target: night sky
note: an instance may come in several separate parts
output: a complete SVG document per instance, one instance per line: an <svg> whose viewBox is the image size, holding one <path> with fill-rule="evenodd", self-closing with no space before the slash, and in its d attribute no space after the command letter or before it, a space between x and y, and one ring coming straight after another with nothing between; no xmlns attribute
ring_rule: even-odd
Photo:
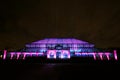
<svg viewBox="0 0 120 80"><path fill-rule="evenodd" d="M96 47L101 48L117 47L118 49L120 46L120 1L114 0L1 0L0 3L0 50L6 49L11 50L16 50L20 49L24 47L26 43L30 43L34 41L40 40L46 38L74 38L82 40L87 41L96 45ZM8 64L4 63L1 65L0 63L0 73L2 73L2 75L0 75L0 79L4 78L3 80L7 79L8 80L62 80L83 80L89 78L88 80L97 80L99 79L104 80L102 79L110 80L110 79L114 80L118 78L119 78L119 74L120 70L118 64L102 63L93 64L88 62L89 63L67 64L42 64L38 63L28 64L24 64L18 63L17 65L15 64Z"/></svg>
<svg viewBox="0 0 120 80"><path fill-rule="evenodd" d="M3 48L10 49L18 49L23 48L26 43L30 43L34 41L39 40L46 38L71 38L75 38L87 41L95 44L98 48L119 47L120 47L120 42L119 44L120 38L120 30L119 32L120 26L120 6L120 2L119 1L111 0L103 0L105 1L99 0L50 0L4 0L0 2L0 49L5 49Z"/></svg>

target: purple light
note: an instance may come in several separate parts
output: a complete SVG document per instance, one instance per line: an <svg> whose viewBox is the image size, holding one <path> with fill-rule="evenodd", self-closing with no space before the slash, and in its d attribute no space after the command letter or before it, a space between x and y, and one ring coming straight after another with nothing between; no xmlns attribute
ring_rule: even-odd
<svg viewBox="0 0 120 80"><path fill-rule="evenodd" d="M93 57L95 61L96 59L96 53L93 53Z"/></svg>
<svg viewBox="0 0 120 80"><path fill-rule="evenodd" d="M110 56L109 58L110 53L108 52L106 52L105 55L106 55L108 60L110 60Z"/></svg>
<svg viewBox="0 0 120 80"><path fill-rule="evenodd" d="M7 50L4 50L3 60L4 59L6 59Z"/></svg>
<svg viewBox="0 0 120 80"><path fill-rule="evenodd" d="M51 55L53 55L53 58L56 59L56 50L48 50L47 57L47 58L51 58L50 54Z"/></svg>
<svg viewBox="0 0 120 80"><path fill-rule="evenodd" d="M16 52L11 52L10 54L10 56L11 54L10 59L12 59L15 53Z"/></svg>
<svg viewBox="0 0 120 80"><path fill-rule="evenodd" d="M71 38L72 39L59 39L55 38L51 38L49 39L45 39L34 42L31 43L51 43L49 44L56 43L81 43L79 44L84 43L89 43L84 41Z"/></svg>
<svg viewBox="0 0 120 80"><path fill-rule="evenodd" d="M91 55L91 53L84 52L82 53L77 52L74 54L86 55Z"/></svg>
<svg viewBox="0 0 120 80"><path fill-rule="evenodd" d="M47 58L51 58L56 59L57 57L57 52L60 52L62 54L59 54L59 58L63 59L66 58L68 58L68 60L71 56L69 51L67 50L48 50L47 54ZM96 60L96 54L98 54L99 55L101 60L103 60L103 54L105 54L107 58L107 60L110 60L110 56L109 55L113 53L107 52L103 52L105 53L101 52L95 53L96 52L92 53L87 52L89 53L85 52L80 52L82 53L78 52L75 52L75 55L80 56L94 55L93 56L94 60ZM19 57L22 53L23 55L23 59L25 59L26 55L30 55L32 57L33 54L37 55L35 56L40 56L41 54L41 56L45 54L42 52L10 52L10 60L11 58L12 60L15 53L17 55L17 59L19 59ZM114 57L116 61L117 59L117 53L115 49L114 51ZM7 58L6 57L5 53L6 54L7 53L4 49L4 53L3 59ZM50 56L53 55L53 57ZM66 57L65 56L66 54Z"/></svg>
<svg viewBox="0 0 120 80"><path fill-rule="evenodd" d="M61 38L63 39L51 38L49 39L45 39L30 43L31 44L26 44L26 46L23 50L23 52L10 52L9 51L7 55L7 52L8 51L4 50L4 54L2 56L3 59L5 59L9 57L11 58L9 59L13 59L14 56L16 59L20 59L22 56L23 60L27 57L31 57L36 56L36 57L43 56L47 56L47 58L52 59L60 58L61 59L68 59L74 56L75 58L75 56L80 57L78 56L86 57L90 57L94 58L94 60L101 58L100 59L100 60L104 60L105 59L110 60L110 58L115 58L113 59L118 60L117 53L117 52L115 49L113 53L107 52L94 52L99 50L95 48L94 49L94 44L90 44L90 43L84 41L71 38L69 40L68 38L66 39ZM10 55L8 55L9 54L10 53Z"/></svg>
<svg viewBox="0 0 120 80"><path fill-rule="evenodd" d="M26 55L30 55L32 57L33 53L34 54L37 56L40 55L38 54L43 55L43 53L36 53L29 52L31 53L27 52L21 52L23 53L20 52L10 52L10 59L12 59L15 53L16 55L17 53L17 59L19 59L21 53L22 54L23 54L23 59L25 59Z"/></svg>
<svg viewBox="0 0 120 80"><path fill-rule="evenodd" d="M38 53L36 53L37 58L38 57Z"/></svg>
<svg viewBox="0 0 120 80"><path fill-rule="evenodd" d="M32 57L32 53L30 53L31 58Z"/></svg>
<svg viewBox="0 0 120 80"><path fill-rule="evenodd" d="M69 57L70 59L70 52L66 50L62 50L62 52L60 56L61 59L65 58L64 54L66 54L68 59Z"/></svg>
<svg viewBox="0 0 120 80"><path fill-rule="evenodd" d="M114 50L114 56L115 60L118 60L117 56L117 52L118 51Z"/></svg>
<svg viewBox="0 0 120 80"><path fill-rule="evenodd" d="M81 55L81 53L77 52L76 51L75 55Z"/></svg>
<svg viewBox="0 0 120 80"><path fill-rule="evenodd" d="M81 53L84 55L88 55L87 51L86 53Z"/></svg>
<svg viewBox="0 0 120 80"><path fill-rule="evenodd" d="M102 57L103 53L98 53L100 57L101 60L103 60L103 55Z"/></svg>
<svg viewBox="0 0 120 80"><path fill-rule="evenodd" d="M77 51L77 44L74 44L73 46L75 51L76 49Z"/></svg>
<svg viewBox="0 0 120 80"><path fill-rule="evenodd" d="M25 60L26 54L27 53L23 53L23 60Z"/></svg>
<svg viewBox="0 0 120 80"><path fill-rule="evenodd" d="M21 53L19 51L17 54L17 58L18 60Z"/></svg>

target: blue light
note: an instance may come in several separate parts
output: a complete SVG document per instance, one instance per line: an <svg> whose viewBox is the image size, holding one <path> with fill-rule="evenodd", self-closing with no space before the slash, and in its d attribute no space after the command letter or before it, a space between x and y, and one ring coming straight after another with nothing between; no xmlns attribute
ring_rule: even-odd
<svg viewBox="0 0 120 80"><path fill-rule="evenodd" d="M74 52L74 50L72 49L70 49L70 52Z"/></svg>
<svg viewBox="0 0 120 80"><path fill-rule="evenodd" d="M81 52L81 49L76 49L75 52Z"/></svg>

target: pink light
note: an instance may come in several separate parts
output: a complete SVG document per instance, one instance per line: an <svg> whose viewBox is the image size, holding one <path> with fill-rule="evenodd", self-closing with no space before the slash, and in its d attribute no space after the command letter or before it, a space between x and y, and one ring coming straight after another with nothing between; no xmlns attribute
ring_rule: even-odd
<svg viewBox="0 0 120 80"><path fill-rule="evenodd" d="M31 58L32 57L32 53L30 53Z"/></svg>
<svg viewBox="0 0 120 80"><path fill-rule="evenodd" d="M26 55L26 53L23 53L23 61L25 59Z"/></svg>
<svg viewBox="0 0 120 80"><path fill-rule="evenodd" d="M55 59L56 59L56 50L48 50L47 57L48 58L50 58L50 54L53 54Z"/></svg>
<svg viewBox="0 0 120 80"><path fill-rule="evenodd" d="M98 53L100 57L101 60L103 60L103 56L102 58L103 53Z"/></svg>
<svg viewBox="0 0 120 80"><path fill-rule="evenodd" d="M37 54L35 52L33 53L26 53L32 55L33 54Z"/></svg>
<svg viewBox="0 0 120 80"><path fill-rule="evenodd" d="M83 55L87 55L89 53L84 53L86 52L82 53Z"/></svg>
<svg viewBox="0 0 120 80"><path fill-rule="evenodd" d="M43 55L45 53L38 53L39 55Z"/></svg>
<svg viewBox="0 0 120 80"><path fill-rule="evenodd" d="M114 56L115 60L118 60L117 56L117 52L118 51L114 50Z"/></svg>
<svg viewBox="0 0 120 80"><path fill-rule="evenodd" d="M93 53L93 57L95 61L96 59L96 53Z"/></svg>
<svg viewBox="0 0 120 80"><path fill-rule="evenodd" d="M80 55L83 53L79 53L77 52L74 54L78 55L76 54Z"/></svg>
<svg viewBox="0 0 120 80"><path fill-rule="evenodd" d="M36 55L38 58L38 53L36 51Z"/></svg>
<svg viewBox="0 0 120 80"><path fill-rule="evenodd" d="M111 53L107 52L105 54L108 60L110 60L109 54Z"/></svg>
<svg viewBox="0 0 120 80"><path fill-rule="evenodd" d="M6 59L7 50L4 50L3 60L4 59Z"/></svg>
<svg viewBox="0 0 120 80"><path fill-rule="evenodd" d="M73 46L74 50L78 51L77 50L77 44L74 44Z"/></svg>
<svg viewBox="0 0 120 80"><path fill-rule="evenodd" d="M61 58L64 58L63 54L66 53L67 53L68 57L66 58L70 58L70 52L66 50L62 50Z"/></svg>
<svg viewBox="0 0 120 80"><path fill-rule="evenodd" d="M21 53L19 51L17 54L17 58L18 60Z"/></svg>
<svg viewBox="0 0 120 80"><path fill-rule="evenodd" d="M13 52L11 52L10 54L10 56L11 54L10 59L12 59L15 53Z"/></svg>

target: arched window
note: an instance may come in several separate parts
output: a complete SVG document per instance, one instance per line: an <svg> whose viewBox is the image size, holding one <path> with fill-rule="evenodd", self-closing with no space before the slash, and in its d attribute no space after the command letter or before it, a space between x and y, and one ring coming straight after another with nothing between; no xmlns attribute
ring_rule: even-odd
<svg viewBox="0 0 120 80"><path fill-rule="evenodd" d="M66 50L63 50L60 57L62 59L70 58L70 52Z"/></svg>
<svg viewBox="0 0 120 80"><path fill-rule="evenodd" d="M56 57L56 51L54 50L48 50L47 57L47 58L51 58L55 59Z"/></svg>

